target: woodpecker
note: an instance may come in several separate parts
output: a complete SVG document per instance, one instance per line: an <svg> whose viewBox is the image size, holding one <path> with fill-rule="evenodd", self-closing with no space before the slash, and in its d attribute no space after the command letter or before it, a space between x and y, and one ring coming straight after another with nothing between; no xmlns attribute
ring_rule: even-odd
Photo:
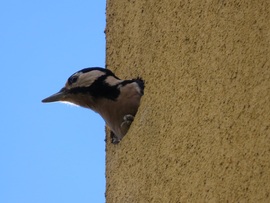
<svg viewBox="0 0 270 203"><path fill-rule="evenodd" d="M43 103L56 102L66 102L90 109L100 114L111 131L111 140L113 144L118 144L127 132L130 126L133 121L139 107L141 98L144 93L144 81L140 78L128 80L120 80L111 70L98 67L93 67L80 70L69 77L64 87L58 92L42 100Z"/></svg>

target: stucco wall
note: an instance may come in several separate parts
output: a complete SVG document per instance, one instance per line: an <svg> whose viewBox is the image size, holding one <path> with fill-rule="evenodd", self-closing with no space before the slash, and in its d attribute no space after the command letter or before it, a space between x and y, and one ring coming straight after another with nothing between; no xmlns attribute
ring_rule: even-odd
<svg viewBox="0 0 270 203"><path fill-rule="evenodd" d="M106 195L107 203L151 202L236 202L270 202L270 35L270 2L265 0L247 1L226 1L222 0L196 1L172 0L168 1L154 0L107 0L107 25L106 29L107 45L107 68L113 70L121 78L130 78L140 76L146 81L145 93L138 114L127 135L118 146L107 142L106 173L107 182Z"/></svg>

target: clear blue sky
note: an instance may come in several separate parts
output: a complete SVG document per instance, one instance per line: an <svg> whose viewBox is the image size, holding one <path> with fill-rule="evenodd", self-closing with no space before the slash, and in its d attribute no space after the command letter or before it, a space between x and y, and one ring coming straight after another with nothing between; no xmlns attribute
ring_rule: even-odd
<svg viewBox="0 0 270 203"><path fill-rule="evenodd" d="M62 0L54 1L50 0L44 1L25 0L0 1L0 61L1 65L0 108L1 117L0 132L0 203L105 203L105 181L105 137L104 122L99 115L89 110L59 103L43 104L41 100L62 88L69 76L75 72L85 67L98 66L104 67L105 61L105 0L99 1L80 0L76 1Z"/></svg>

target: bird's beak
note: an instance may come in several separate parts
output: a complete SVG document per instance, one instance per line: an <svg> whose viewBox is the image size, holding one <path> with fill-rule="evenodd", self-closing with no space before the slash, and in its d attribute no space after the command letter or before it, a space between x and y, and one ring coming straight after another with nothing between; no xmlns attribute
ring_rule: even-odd
<svg viewBox="0 0 270 203"><path fill-rule="evenodd" d="M67 94L67 92L65 88L62 88L60 91L42 100L43 103L55 102L59 101L63 101Z"/></svg>

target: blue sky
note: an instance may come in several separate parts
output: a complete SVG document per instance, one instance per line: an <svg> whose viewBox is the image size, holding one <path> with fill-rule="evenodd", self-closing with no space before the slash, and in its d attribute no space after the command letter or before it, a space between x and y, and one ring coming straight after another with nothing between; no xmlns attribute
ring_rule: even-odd
<svg viewBox="0 0 270 203"><path fill-rule="evenodd" d="M1 65L0 110L1 115L0 134L0 202L7 203L74 203L105 202L105 133L104 122L99 115L89 110L59 103L42 104L41 100L61 89L69 76L75 72L85 67L98 66L104 67L105 61L105 1L91 1L87 0L71 1L67 0L27 1L12 0L0 2L0 61Z"/></svg>

